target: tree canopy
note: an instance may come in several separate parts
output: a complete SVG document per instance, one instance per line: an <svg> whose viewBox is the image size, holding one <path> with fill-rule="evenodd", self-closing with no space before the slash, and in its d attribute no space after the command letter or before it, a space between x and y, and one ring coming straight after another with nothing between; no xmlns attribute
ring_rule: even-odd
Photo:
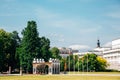
<svg viewBox="0 0 120 80"><path fill-rule="evenodd" d="M52 58L54 58L61 59L60 52L58 48L56 47L54 47L50 49L51 55L52 53Z"/></svg>
<svg viewBox="0 0 120 80"><path fill-rule="evenodd" d="M0 60L1 66L0 67L0 71L6 71L9 66L13 68L16 66L15 58L16 52L16 48L18 47L18 43L20 39L17 32L18 31L14 31L11 33L4 31L6 30L0 29Z"/></svg>
<svg viewBox="0 0 120 80"><path fill-rule="evenodd" d="M64 65L66 61L67 66L67 70L74 71L74 70L77 71L89 71L87 72L94 71L104 71L108 65L106 60L105 59L101 57L96 55L97 54L90 53L92 54L86 54L82 57L80 58L76 55L71 55L69 56L65 59L61 59L61 70L64 70L64 67L66 65Z"/></svg>
<svg viewBox="0 0 120 80"><path fill-rule="evenodd" d="M28 72L32 72L32 64L33 58L44 58L45 61L49 61L48 60L51 56L50 52L49 54L50 43L49 39L44 37L39 37L39 34L37 30L37 25L35 21L28 21L27 26L22 32L23 37L21 43L19 50L18 48L19 52L20 64L23 69Z"/></svg>

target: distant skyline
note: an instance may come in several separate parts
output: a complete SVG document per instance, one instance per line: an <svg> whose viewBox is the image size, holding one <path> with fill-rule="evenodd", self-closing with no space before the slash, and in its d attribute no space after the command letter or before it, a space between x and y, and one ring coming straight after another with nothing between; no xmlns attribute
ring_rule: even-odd
<svg viewBox="0 0 120 80"><path fill-rule="evenodd" d="M39 36L44 36L50 39L52 47L56 46L57 47L71 47L77 49L83 50L84 49L88 50L96 47L97 41L97 39L100 39L101 45L102 46L109 46L111 41L117 38L120 38L120 0L0 0L0 28L1 28L9 32L11 32L15 30L18 31L20 36L21 36L21 32L27 25L27 21L33 20L37 22L37 27L39 34Z"/></svg>

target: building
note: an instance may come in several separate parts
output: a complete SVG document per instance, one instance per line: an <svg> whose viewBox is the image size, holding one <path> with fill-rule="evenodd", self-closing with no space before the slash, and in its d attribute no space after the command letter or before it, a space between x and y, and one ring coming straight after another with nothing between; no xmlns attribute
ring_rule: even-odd
<svg viewBox="0 0 120 80"><path fill-rule="evenodd" d="M70 48L59 48L60 54L61 57L64 58L65 58L71 54L72 54L72 49Z"/></svg>
<svg viewBox="0 0 120 80"><path fill-rule="evenodd" d="M90 53L94 53L99 56L100 56L106 59L109 64L110 65L106 68L108 69L112 69L119 70L120 72L120 39L115 39L117 40L113 40L112 43L112 47L102 47L100 46L100 42L98 39L97 43L97 47L92 50L87 52L83 52L73 53L73 55L78 55L80 58L84 56L85 54Z"/></svg>
<svg viewBox="0 0 120 80"><path fill-rule="evenodd" d="M92 50L85 52L81 52L73 53L74 55L78 55L80 58L84 56L84 55L89 53L89 54L93 53L99 56L103 57L103 51L107 49L108 48L104 48L100 46L100 42L101 41L97 40L97 44L96 48L95 48Z"/></svg>
<svg viewBox="0 0 120 80"><path fill-rule="evenodd" d="M105 58L108 62L110 65L109 67L108 65L108 69L112 69L119 70L120 72L120 39L115 39L117 40L113 40L112 43L112 47L110 49L106 50L103 51L103 58Z"/></svg>

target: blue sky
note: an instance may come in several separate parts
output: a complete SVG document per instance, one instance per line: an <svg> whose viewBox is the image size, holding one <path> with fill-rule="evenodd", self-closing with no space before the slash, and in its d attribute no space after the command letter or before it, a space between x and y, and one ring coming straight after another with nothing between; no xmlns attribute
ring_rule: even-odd
<svg viewBox="0 0 120 80"><path fill-rule="evenodd" d="M120 0L0 0L0 27L9 32L13 32L11 31L16 30L18 31L20 36L21 36L21 31L26 27L27 23L27 21L32 20L36 21L37 23L39 34L41 36L45 36L50 39L51 43L51 46L64 47L70 47L78 49L91 49L95 47L96 47L96 43L98 38L100 39L101 43L102 46L109 45L111 41L117 38L120 38Z"/></svg>

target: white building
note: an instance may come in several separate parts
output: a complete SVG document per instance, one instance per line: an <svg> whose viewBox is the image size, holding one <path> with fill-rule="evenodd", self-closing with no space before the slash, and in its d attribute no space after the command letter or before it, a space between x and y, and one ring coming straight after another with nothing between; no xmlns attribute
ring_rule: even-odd
<svg viewBox="0 0 120 80"><path fill-rule="evenodd" d="M71 54L72 54L72 49L70 48L59 48L60 54L61 57L64 58L65 58Z"/></svg>
<svg viewBox="0 0 120 80"><path fill-rule="evenodd" d="M97 55L102 57L106 59L109 64L110 65L106 68L111 69L119 70L120 72L120 39L115 39L117 40L113 40L112 43L112 47L100 47L100 43L98 39L97 47L98 48L96 48L91 51L87 52L83 52L73 53L73 55L79 55L77 56L81 57L88 53L93 53L97 54Z"/></svg>
<svg viewBox="0 0 120 80"><path fill-rule="evenodd" d="M112 41L112 45L111 49L107 50L104 50L103 53L103 58L105 58L107 60L110 65L108 68L109 69L115 69L120 71L120 39L117 39Z"/></svg>

